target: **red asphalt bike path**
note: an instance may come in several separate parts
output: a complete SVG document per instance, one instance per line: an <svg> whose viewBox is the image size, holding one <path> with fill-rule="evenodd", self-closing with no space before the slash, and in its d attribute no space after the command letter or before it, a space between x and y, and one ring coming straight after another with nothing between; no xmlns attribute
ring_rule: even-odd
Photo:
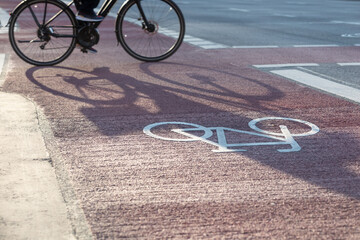
<svg viewBox="0 0 360 240"><path fill-rule="evenodd" d="M272 64L360 62L360 47L203 50L185 43L174 56L160 63L143 63L131 58L116 43L113 19L107 18L99 28L101 36L97 55L82 54L78 49L64 62L54 67L35 67L22 62L12 51L6 35L0 35L1 49L7 56L7 71L3 91L19 93L35 101L45 116L42 128L60 181L66 181L64 192L73 191L84 213L91 232L96 239L142 238L146 239L193 238L197 239L222 238L237 239L241 238L356 239L360 237L360 216L357 210L360 206L360 109L358 104L315 90L253 67L255 65ZM258 122L257 127L281 134L279 125L286 125L301 149L293 152L279 152L278 149L289 149L288 145L264 146L260 145L241 147L245 152L213 152L218 148L207 141L167 141L145 134L143 129L150 124L165 122L186 122L214 129L209 141L216 142L220 140L218 126L255 133L248 125L251 120L266 117L291 118L313 123L320 129L315 135L295 137L297 133L309 131L309 127L297 122L277 120ZM231 131L226 136L229 143L264 142L264 137ZM153 132L163 137L182 138L182 134L169 131L181 125L166 128L162 125ZM77 236L81 238L76 221L76 214L70 213ZM7 9L6 3L1 3L0 7Z"/></svg>

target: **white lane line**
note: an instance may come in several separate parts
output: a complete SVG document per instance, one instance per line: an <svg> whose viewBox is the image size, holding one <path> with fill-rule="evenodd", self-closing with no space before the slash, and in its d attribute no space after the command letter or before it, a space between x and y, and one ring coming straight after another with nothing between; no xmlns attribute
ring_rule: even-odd
<svg viewBox="0 0 360 240"><path fill-rule="evenodd" d="M309 3L305 2L293 1L287 1L286 4L295 5L293 4L302 5L306 5Z"/></svg>
<svg viewBox="0 0 360 240"><path fill-rule="evenodd" d="M279 48L279 46L277 46L273 45L275 46L269 45L265 46L234 46L231 48L236 48L247 49L251 49L255 48L253 49L260 48Z"/></svg>
<svg viewBox="0 0 360 240"><path fill-rule="evenodd" d="M277 13L271 14L274 16L280 17L295 18L296 16L295 15L283 14Z"/></svg>
<svg viewBox="0 0 360 240"><path fill-rule="evenodd" d="M245 12L249 12L249 10L247 9L231 8L229 8L230 11L234 11Z"/></svg>
<svg viewBox="0 0 360 240"><path fill-rule="evenodd" d="M307 45L286 45L282 46L272 45L264 45L256 46L247 45L241 46L241 45L229 47L232 48L247 49L266 48L305 48L313 48L317 47L319 48L332 47L351 46L360 46L360 44L349 45L345 45L327 44L311 44Z"/></svg>
<svg viewBox="0 0 360 240"><path fill-rule="evenodd" d="M360 103L360 90L355 88L334 82L314 75L297 70L291 69L293 70L275 70L270 72L292 80L312 87L339 96L351 100L355 102Z"/></svg>
<svg viewBox="0 0 360 240"><path fill-rule="evenodd" d="M292 67L304 67L315 66L319 66L319 64L313 63L291 63L289 64L275 64L259 65L253 65L254 67L259 68L275 68Z"/></svg>
<svg viewBox="0 0 360 240"><path fill-rule="evenodd" d="M360 63L359 62L356 62L352 63L336 63L340 66L360 66Z"/></svg>
<svg viewBox="0 0 360 240"><path fill-rule="evenodd" d="M331 21L331 23L337 24L341 24L356 25L360 25L360 22L353 22L339 21Z"/></svg>
<svg viewBox="0 0 360 240"><path fill-rule="evenodd" d="M207 44L209 45L204 45L198 46L205 49L221 49L226 48L228 47L220 44Z"/></svg>
<svg viewBox="0 0 360 240"><path fill-rule="evenodd" d="M221 44L209 41L199 38L194 37L189 35L187 35L184 37L184 41L193 45L206 49L215 49L228 48L230 47L222 44Z"/></svg>
<svg viewBox="0 0 360 240"><path fill-rule="evenodd" d="M309 47L337 47L340 45L332 44L325 44L321 45L322 44L318 45L294 45L292 46L296 48Z"/></svg>
<svg viewBox="0 0 360 240"><path fill-rule="evenodd" d="M341 37L348 38L360 38L360 33L344 33L346 34L342 34Z"/></svg>

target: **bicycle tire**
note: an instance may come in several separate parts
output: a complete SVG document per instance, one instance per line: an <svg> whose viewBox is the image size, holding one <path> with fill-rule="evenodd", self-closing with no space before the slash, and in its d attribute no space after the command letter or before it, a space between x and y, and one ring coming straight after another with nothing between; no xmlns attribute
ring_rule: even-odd
<svg viewBox="0 0 360 240"><path fill-rule="evenodd" d="M126 52L133 57L141 61L154 62L163 60L174 54L180 46L183 40L185 33L185 21L182 13L179 7L171 0L140 0L141 4L148 22L152 23L155 27L155 31L150 32L143 28L144 24L140 14L135 0L130 0L121 7L116 23L116 31L118 40Z"/></svg>
<svg viewBox="0 0 360 240"><path fill-rule="evenodd" d="M76 43L76 20L72 11L62 2L55 0L31 0L29 1L25 1L18 6L11 15L11 19L9 27L9 39L12 47L17 55L26 62L38 66L48 66L57 64L63 61L71 54L75 47ZM62 13L53 20L50 24L46 26L46 22L57 13L62 11ZM62 35L66 35L69 37L55 37L50 32Z"/></svg>

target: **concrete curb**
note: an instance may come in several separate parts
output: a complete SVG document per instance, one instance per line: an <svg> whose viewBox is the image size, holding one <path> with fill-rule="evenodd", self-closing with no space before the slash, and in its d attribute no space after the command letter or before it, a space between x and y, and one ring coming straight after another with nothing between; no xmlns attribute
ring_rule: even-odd
<svg viewBox="0 0 360 240"><path fill-rule="evenodd" d="M39 126L39 122L36 109L32 102L18 95L0 92L0 209L0 239L75 239L68 216L67 207L62 196L52 163L52 161L46 149Z"/></svg>
<svg viewBox="0 0 360 240"><path fill-rule="evenodd" d="M46 147L50 153L57 180L59 186L64 200L68 209L68 217L71 221L73 232L77 239L84 240L90 240L94 239L92 234L91 229L87 222L86 217L82 209L81 204L73 188L72 182L69 176L68 171L65 166L65 165L55 141L53 133L50 126L50 123L41 109L37 109L39 121L39 126L43 135L42 135L46 143Z"/></svg>
<svg viewBox="0 0 360 240"><path fill-rule="evenodd" d="M0 54L0 239L10 239L14 240L21 239L49 239L53 240L94 239L80 204L73 189L66 170L61 163L61 156L53 143L54 137L48 121L40 108L30 100L17 94L6 93L1 91L5 81L8 59L6 54Z"/></svg>

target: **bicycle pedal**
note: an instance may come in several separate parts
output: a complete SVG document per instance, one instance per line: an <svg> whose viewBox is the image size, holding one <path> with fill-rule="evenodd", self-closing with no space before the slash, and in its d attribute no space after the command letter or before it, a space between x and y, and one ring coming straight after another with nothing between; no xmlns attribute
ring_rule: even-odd
<svg viewBox="0 0 360 240"><path fill-rule="evenodd" d="M85 53L89 53L88 52L86 48L82 48L81 51L81 52Z"/></svg>

